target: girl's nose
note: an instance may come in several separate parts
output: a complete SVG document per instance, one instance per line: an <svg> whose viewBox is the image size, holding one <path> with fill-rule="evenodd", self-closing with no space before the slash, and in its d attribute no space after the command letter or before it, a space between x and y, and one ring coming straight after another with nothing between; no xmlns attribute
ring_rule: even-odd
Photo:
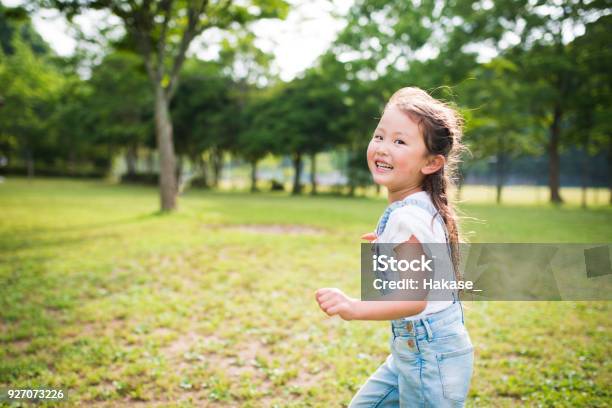
<svg viewBox="0 0 612 408"><path fill-rule="evenodd" d="M381 143L381 144L377 146L376 154L382 156L388 156L388 149L385 143Z"/></svg>

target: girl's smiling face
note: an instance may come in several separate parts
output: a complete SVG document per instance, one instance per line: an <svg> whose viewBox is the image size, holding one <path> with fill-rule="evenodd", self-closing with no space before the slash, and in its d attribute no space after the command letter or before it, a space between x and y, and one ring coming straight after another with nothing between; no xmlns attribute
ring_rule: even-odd
<svg viewBox="0 0 612 408"><path fill-rule="evenodd" d="M419 191L425 175L431 172L427 149L418 124L396 106L388 106L379 122L367 149L367 159L369 169L376 183L387 187L389 194L414 191Z"/></svg>

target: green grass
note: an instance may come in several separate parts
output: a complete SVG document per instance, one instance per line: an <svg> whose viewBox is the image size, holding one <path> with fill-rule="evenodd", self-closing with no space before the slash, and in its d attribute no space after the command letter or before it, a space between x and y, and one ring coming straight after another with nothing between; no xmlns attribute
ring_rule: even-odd
<svg viewBox="0 0 612 408"><path fill-rule="evenodd" d="M323 317L314 300L314 290L324 286L338 286L356 297L359 293L359 235L372 230L386 203L381 198L291 197L284 194L255 194L187 191L181 199L178 213L159 216L157 191L151 188L114 186L97 182L8 179L0 188L0 387L27 388L39 387L62 388L68 393L68 406L112 406L141 402L148 406L343 406L388 354L388 322L347 322ZM610 406L610 307L608 302L475 302L466 304L466 322L476 349L475 373L467 406ZM607 206L583 211L574 205L560 208L519 204L496 206L466 202L461 209L465 215L464 226L472 242L612 242L612 210Z"/></svg>

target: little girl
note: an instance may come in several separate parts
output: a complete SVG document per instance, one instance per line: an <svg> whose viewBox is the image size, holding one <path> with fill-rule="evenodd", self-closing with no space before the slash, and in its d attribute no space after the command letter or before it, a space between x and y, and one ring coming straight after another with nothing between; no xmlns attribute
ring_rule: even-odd
<svg viewBox="0 0 612 408"><path fill-rule="evenodd" d="M400 89L389 100L368 147L367 162L375 182L387 188L389 205L381 217L375 234L367 234L362 238L379 243L409 244L444 243L449 247L446 254L458 281L458 247L459 237L455 213L447 196L461 147L462 123L460 115L446 104L435 99L421 89L409 87ZM386 360L359 390L350 403L350 407L456 407L464 405L471 380L473 363L473 347L465 327L462 305L455 295L448 301L428 300L363 301L349 297L337 288L321 288L315 294L320 308L330 316L338 315L345 320L391 320L391 353Z"/></svg>

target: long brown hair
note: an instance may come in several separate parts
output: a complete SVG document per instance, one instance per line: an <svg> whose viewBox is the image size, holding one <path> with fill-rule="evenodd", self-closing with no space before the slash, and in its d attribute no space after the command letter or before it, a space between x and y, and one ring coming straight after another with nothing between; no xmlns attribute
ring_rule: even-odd
<svg viewBox="0 0 612 408"><path fill-rule="evenodd" d="M451 256L457 281L462 279L459 269L459 246L460 238L458 226L458 219L453 203L449 198L448 189L456 184L457 167L462 151L466 149L462 142L463 120L459 112L448 104L434 98L423 90L415 87L405 87L395 92L391 97L384 110L391 106L396 106L418 124L424 139L429 154L444 156L446 162L444 166L435 173L425 176L422 187L429 195L433 203L444 222L448 231L451 250Z"/></svg>

